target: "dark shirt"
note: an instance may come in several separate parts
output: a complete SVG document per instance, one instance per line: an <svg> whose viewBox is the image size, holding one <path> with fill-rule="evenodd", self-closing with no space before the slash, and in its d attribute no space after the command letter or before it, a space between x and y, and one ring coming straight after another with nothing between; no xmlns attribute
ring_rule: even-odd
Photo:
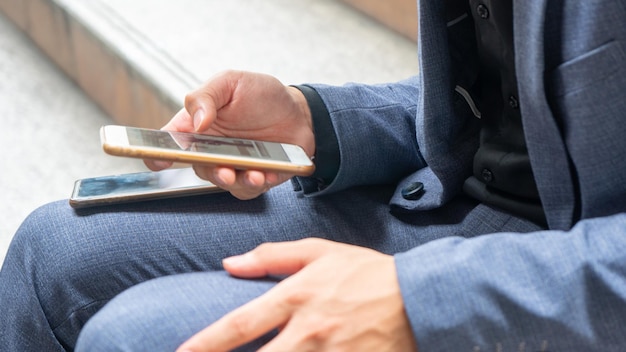
<svg viewBox="0 0 626 352"><path fill-rule="evenodd" d="M467 194L485 203L497 206L515 214L520 215L540 223L545 221L526 146L518 98L517 82L514 53L512 0L469 0L469 9L474 20L479 60L479 96L482 126L480 138L480 147L475 155L473 167L473 176L465 182L464 190Z"/></svg>

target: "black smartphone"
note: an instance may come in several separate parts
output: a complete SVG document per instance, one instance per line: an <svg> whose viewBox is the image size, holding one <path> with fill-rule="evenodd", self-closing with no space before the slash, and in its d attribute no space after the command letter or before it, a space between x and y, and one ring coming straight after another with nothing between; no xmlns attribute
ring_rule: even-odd
<svg viewBox="0 0 626 352"><path fill-rule="evenodd" d="M192 168L182 168L180 169L168 169L156 172L144 172L104 176L80 179L75 182L74 187L69 203L72 208L81 208L158 199L198 195L225 191L210 182L198 178Z"/></svg>

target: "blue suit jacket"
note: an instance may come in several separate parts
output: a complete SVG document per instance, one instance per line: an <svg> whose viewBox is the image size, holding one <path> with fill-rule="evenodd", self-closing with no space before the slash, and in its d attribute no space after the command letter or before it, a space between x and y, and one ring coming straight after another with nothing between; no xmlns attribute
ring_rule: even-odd
<svg viewBox="0 0 626 352"><path fill-rule="evenodd" d="M497 350L626 351L626 149L626 5L623 0L556 1L542 0L514 0L514 41L520 105L529 155L550 229L530 234L502 233L470 239L450 238L432 242L396 256L397 270L408 313L421 351ZM326 104L336 131L341 153L341 165L335 182L323 189L303 180L305 193L324 194L355 185L396 182L399 186L390 206L401 211L419 211L437 208L460 192L464 180L468 177L477 144L477 118L462 93L476 72L471 15L446 24L443 1L419 1L419 76L396 84L368 86L355 84L339 87L313 85ZM427 193L418 201L404 200L400 194L403 187L415 181L423 182Z"/></svg>

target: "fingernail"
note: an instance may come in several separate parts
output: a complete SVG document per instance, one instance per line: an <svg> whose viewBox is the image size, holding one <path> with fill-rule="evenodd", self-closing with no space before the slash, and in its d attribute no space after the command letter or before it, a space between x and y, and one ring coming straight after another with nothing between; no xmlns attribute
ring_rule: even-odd
<svg viewBox="0 0 626 352"><path fill-rule="evenodd" d="M249 263L249 258L246 254L242 254L244 255L233 256L226 258L223 259L223 265L227 265L231 267L240 267L245 265Z"/></svg>
<svg viewBox="0 0 626 352"><path fill-rule="evenodd" d="M168 161L154 160L153 161L154 166L160 169L166 169L172 166L172 163Z"/></svg>
<svg viewBox="0 0 626 352"><path fill-rule="evenodd" d="M223 266L236 267L240 266L241 260L239 257L240 256L235 256L231 257L225 258L222 260L222 264Z"/></svg>
<svg viewBox="0 0 626 352"><path fill-rule="evenodd" d="M198 109L194 115L193 119L194 127L195 131L200 132L201 125L204 118L204 113L203 109Z"/></svg>

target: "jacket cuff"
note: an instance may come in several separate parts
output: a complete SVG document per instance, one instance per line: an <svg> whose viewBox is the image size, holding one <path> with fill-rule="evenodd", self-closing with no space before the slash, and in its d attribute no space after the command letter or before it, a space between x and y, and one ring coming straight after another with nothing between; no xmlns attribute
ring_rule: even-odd
<svg viewBox="0 0 626 352"><path fill-rule="evenodd" d="M336 134L330 118L330 114L322 99L316 91L312 87L305 85L292 86L301 91L307 100L309 108L311 112L316 148L314 158L314 162L316 166L316 170L311 177L317 180L317 183L330 184L334 179L339 169L340 161L340 152Z"/></svg>

